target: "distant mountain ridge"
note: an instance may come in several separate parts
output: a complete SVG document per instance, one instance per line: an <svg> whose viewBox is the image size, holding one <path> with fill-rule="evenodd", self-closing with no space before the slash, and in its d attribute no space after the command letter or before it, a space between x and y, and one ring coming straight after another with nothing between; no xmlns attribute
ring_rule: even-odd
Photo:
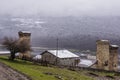
<svg viewBox="0 0 120 80"><path fill-rule="evenodd" d="M10 36L14 37L14 36L18 37L17 32L21 30L26 30L31 31L32 35L32 45L35 46L41 46L52 47L56 47L56 40L58 37L59 41L59 47L66 48L70 48L81 49L86 49L95 50L96 40L101 39L107 39L111 41L111 43L115 44L120 45L120 17L118 16L114 17L50 17L34 18L30 17L25 18L19 17L8 17L10 18L3 17L0 20L0 32L2 35L0 36L1 40L4 36Z"/></svg>

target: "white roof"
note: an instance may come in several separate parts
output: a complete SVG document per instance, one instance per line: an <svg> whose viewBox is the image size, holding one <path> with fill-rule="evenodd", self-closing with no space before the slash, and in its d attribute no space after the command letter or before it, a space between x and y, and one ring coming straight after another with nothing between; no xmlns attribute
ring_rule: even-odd
<svg viewBox="0 0 120 80"><path fill-rule="evenodd" d="M81 54L79 55L81 56L86 56L88 55L83 53Z"/></svg>
<svg viewBox="0 0 120 80"><path fill-rule="evenodd" d="M88 67L92 65L97 61L95 60L84 59L80 59L80 64L79 62L78 66L83 67Z"/></svg>
<svg viewBox="0 0 120 80"><path fill-rule="evenodd" d="M21 31L19 32L26 33L31 33L28 31Z"/></svg>
<svg viewBox="0 0 120 80"><path fill-rule="evenodd" d="M33 59L41 59L41 55L35 55L37 56L33 57Z"/></svg>
<svg viewBox="0 0 120 80"><path fill-rule="evenodd" d="M54 55L60 58L68 58L79 57L79 56L67 50L49 50L47 51Z"/></svg>
<svg viewBox="0 0 120 80"><path fill-rule="evenodd" d="M108 40L102 40L100 41L107 42L108 42Z"/></svg>
<svg viewBox="0 0 120 80"><path fill-rule="evenodd" d="M19 56L20 53L16 53L15 56Z"/></svg>
<svg viewBox="0 0 120 80"><path fill-rule="evenodd" d="M10 51L0 51L1 56L3 54L10 54Z"/></svg>
<svg viewBox="0 0 120 80"><path fill-rule="evenodd" d="M117 45L110 45L113 47L120 47Z"/></svg>

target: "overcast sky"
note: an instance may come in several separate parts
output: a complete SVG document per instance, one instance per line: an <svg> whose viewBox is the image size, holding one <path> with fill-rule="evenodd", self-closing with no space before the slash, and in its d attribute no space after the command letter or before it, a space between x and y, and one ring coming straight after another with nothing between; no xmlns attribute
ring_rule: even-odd
<svg viewBox="0 0 120 80"><path fill-rule="evenodd" d="M0 0L0 14L4 14L21 15L36 15L36 14L48 16L79 16L83 15L92 16L102 16L107 15L112 16L110 15L115 16L120 16L120 0Z"/></svg>

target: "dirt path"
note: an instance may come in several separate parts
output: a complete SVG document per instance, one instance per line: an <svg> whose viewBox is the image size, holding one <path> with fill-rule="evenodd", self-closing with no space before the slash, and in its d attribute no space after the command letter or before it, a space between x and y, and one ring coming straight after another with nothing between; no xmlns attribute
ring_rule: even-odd
<svg viewBox="0 0 120 80"><path fill-rule="evenodd" d="M31 80L29 79L25 76L12 69L5 65L1 63L0 64L0 80Z"/></svg>

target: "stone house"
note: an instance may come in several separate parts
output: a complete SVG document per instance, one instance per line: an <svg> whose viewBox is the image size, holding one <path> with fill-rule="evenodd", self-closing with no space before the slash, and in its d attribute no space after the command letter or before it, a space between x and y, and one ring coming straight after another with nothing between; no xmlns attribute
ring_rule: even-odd
<svg viewBox="0 0 120 80"><path fill-rule="evenodd" d="M49 62L51 64L60 65L69 66L73 66L78 65L79 61L80 61L79 56L67 50L46 50L48 51L44 51L41 55L42 55L42 60L45 61Z"/></svg>

